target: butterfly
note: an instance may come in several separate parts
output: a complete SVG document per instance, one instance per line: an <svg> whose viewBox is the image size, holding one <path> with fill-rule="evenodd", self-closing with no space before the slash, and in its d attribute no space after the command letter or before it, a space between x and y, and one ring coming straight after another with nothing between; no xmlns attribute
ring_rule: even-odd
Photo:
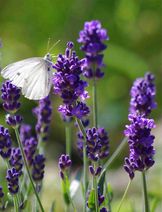
<svg viewBox="0 0 162 212"><path fill-rule="evenodd" d="M26 98L35 100L39 100L49 95L52 83L52 70L51 72L52 66L52 58L51 56L48 52L43 58L41 57L36 57L30 58L13 63L7 66L1 71L1 75L6 79L7 79L11 80L12 84L22 89L22 93Z"/></svg>
<svg viewBox="0 0 162 212"><path fill-rule="evenodd" d="M10 79L11 83L20 88L21 88L22 92L22 93L26 98L34 100L39 100L45 98L49 93L51 89L52 81L52 56L49 52L43 57L36 57L30 58L23 60L10 64L4 68L1 72L1 75L6 79ZM51 50L59 41L58 41L49 49Z"/></svg>

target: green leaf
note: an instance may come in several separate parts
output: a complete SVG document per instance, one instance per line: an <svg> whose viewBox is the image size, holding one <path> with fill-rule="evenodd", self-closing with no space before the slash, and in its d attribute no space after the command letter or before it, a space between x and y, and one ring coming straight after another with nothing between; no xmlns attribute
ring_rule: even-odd
<svg viewBox="0 0 162 212"><path fill-rule="evenodd" d="M95 191L96 190L92 189L89 195L88 200L88 207L91 209L95 209Z"/></svg>
<svg viewBox="0 0 162 212"><path fill-rule="evenodd" d="M105 179L106 171L104 171L98 183L98 185L100 189L101 194L103 194L104 188Z"/></svg>
<svg viewBox="0 0 162 212"><path fill-rule="evenodd" d="M109 199L110 203L112 201L113 197L113 191L110 183L108 183L107 188Z"/></svg>

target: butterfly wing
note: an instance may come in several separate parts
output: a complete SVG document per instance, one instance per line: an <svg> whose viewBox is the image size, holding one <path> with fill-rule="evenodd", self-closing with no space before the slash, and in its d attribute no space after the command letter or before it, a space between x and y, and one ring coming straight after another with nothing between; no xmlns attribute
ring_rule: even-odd
<svg viewBox="0 0 162 212"><path fill-rule="evenodd" d="M48 96L49 93L51 88L52 82L51 83L52 73L47 64L45 60L43 60L38 65L34 67L33 71L30 75L25 82L23 87L22 88L22 92L25 97L29 99L38 100L43 98L47 96Z"/></svg>
<svg viewBox="0 0 162 212"><path fill-rule="evenodd" d="M48 71L48 66L46 62L43 58L37 57L33 58L31 58L20 61L9 65L4 68L1 72L1 73L3 77L12 81L12 83L18 87L22 88L22 92L25 97L36 100L43 98L48 95L51 87L51 71Z"/></svg>

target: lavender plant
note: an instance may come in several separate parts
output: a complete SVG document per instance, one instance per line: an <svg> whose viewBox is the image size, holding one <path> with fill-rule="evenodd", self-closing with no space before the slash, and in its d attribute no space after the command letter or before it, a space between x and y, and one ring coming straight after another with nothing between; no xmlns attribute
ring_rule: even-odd
<svg viewBox="0 0 162 212"><path fill-rule="evenodd" d="M155 96L156 92L153 74L148 73L142 78L137 79L134 83L130 92L131 98L128 119L130 123L126 128L124 132L125 138L112 155L111 157L109 156L110 146L109 135L104 127L99 127L98 119L97 100L97 81L105 76L102 68L105 66L103 62L104 55L103 52L107 47L104 42L109 39L106 29L102 28L100 21L94 20L84 24L84 29L80 31L78 42L81 43L81 49L85 54L85 58L79 59L75 51L73 42L68 42L64 54L59 54L56 62L52 64L53 69L55 72L52 78L54 94L58 95L61 99L62 103L59 105L58 110L66 126L66 154L62 154L58 161L59 174L66 211L80 211L73 198L77 189L78 184L82 186L82 192L80 191L83 200L82 205L83 212L93 211L96 212L112 212L112 191L110 188L107 176L109 166L123 149L128 141L129 151L129 156L125 157L124 168L129 176L130 180L121 200L117 211L119 212L130 185L134 178L136 171L142 172L145 212L150 212L149 200L147 195L146 172L154 165L155 161L154 157L155 153L154 144L155 137L150 130L156 127L154 120L149 118L152 110L156 108ZM37 120L34 130L30 124L23 123L23 117L18 112L21 106L20 101L21 89L16 87L12 82L8 80L2 84L1 91L1 97L3 101L3 108L7 113L5 121L8 126L14 129L17 140L16 145L11 136L8 129L0 125L0 155L4 160L6 164L6 179L9 192L13 199L14 207L15 212L23 210L28 211L45 211L40 196L42 190L46 159L44 150L49 136L49 132L52 116L52 109L51 95L44 98L39 101L37 106L32 111ZM71 153L73 144L71 131L77 129L77 146L78 152L83 162L82 175L78 180L74 178ZM0 185L0 208L6 210L5 197L5 193ZM87 86L92 87L92 112L85 100L90 97L86 90ZM30 199L35 198L37 204L31 204ZM93 117L93 123L90 122L91 116Z"/></svg>

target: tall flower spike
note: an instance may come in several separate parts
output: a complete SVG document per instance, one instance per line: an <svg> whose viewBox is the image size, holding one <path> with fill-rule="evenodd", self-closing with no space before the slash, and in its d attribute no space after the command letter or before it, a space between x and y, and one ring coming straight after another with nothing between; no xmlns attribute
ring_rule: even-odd
<svg viewBox="0 0 162 212"><path fill-rule="evenodd" d="M17 173L19 173L19 177L22 173L23 162L21 152L19 148L12 148L11 156L9 161L10 165L16 169Z"/></svg>
<svg viewBox="0 0 162 212"><path fill-rule="evenodd" d="M34 181L38 182L42 180L44 176L45 158L42 154L37 154L39 155L36 155L33 161L33 163L32 176Z"/></svg>
<svg viewBox="0 0 162 212"><path fill-rule="evenodd" d="M131 124L126 126L126 130L124 132L125 136L128 137L128 142L130 151L129 158L127 156L125 159L125 163L124 167L125 169L128 173L131 179L133 179L136 170L141 171L143 171L149 169L154 164L154 160L153 157L155 153L155 149L153 147L153 143L155 138L151 133L151 129L155 128L155 125L153 120L152 119L148 119L134 114L135 115L129 115L129 120Z"/></svg>
<svg viewBox="0 0 162 212"><path fill-rule="evenodd" d="M11 153L11 148L12 144L10 136L8 129L3 127L3 126L0 125L0 154L2 157L2 158L6 159L10 157Z"/></svg>
<svg viewBox="0 0 162 212"><path fill-rule="evenodd" d="M99 159L103 159L107 157L109 154L109 141L107 133L104 128L90 128L86 131L87 139L87 151L89 159L93 161L98 161Z"/></svg>
<svg viewBox="0 0 162 212"><path fill-rule="evenodd" d="M25 145L25 141L30 138L32 137L32 129L31 125L25 124L21 124L20 131L20 137L21 141L23 144L24 145Z"/></svg>
<svg viewBox="0 0 162 212"><path fill-rule="evenodd" d="M19 182L18 176L19 178L19 173L17 172L15 168L10 168L12 169L8 169L6 178L8 182L8 186L9 192L13 195L17 194L19 190L19 184L18 180Z"/></svg>
<svg viewBox="0 0 162 212"><path fill-rule="evenodd" d="M2 95L1 93L1 98L2 98L4 102L3 103L3 107L7 112L11 113L15 113L20 107L20 103L19 101L21 90L14 85L9 81L7 81L3 83L1 89Z"/></svg>
<svg viewBox="0 0 162 212"><path fill-rule="evenodd" d="M89 78L93 78L94 77L99 78L103 77L104 73L101 71L101 67L104 65L103 62L103 54L101 54L102 51L106 49L106 45L102 42L109 39L106 29L102 28L101 23L97 20L93 20L89 22L85 22L84 27L84 28L81 32L80 30L78 42L81 43L82 43L81 50L83 50L84 51L86 55L87 63L85 66L84 73L85 77Z"/></svg>
<svg viewBox="0 0 162 212"><path fill-rule="evenodd" d="M89 113L89 109L86 105L85 103L81 103L79 99L84 100L88 97L88 94L86 90L85 92L85 86L86 88L87 84L85 81L81 80L80 76L82 73L83 66L85 62L85 60L79 60L77 56L76 55L75 51L72 51L73 46L73 42L68 42L67 45L66 52L65 50L65 55L61 55L61 53L58 57L57 62L54 66L54 67L57 71L54 76L53 80L54 88L54 93L58 95L62 98L64 105L61 105L58 110L62 113L63 116L75 116L79 118L81 118Z"/></svg>
<svg viewBox="0 0 162 212"><path fill-rule="evenodd" d="M25 140L24 149L25 154L29 165L30 167L33 163L33 158L36 151L37 145L38 144L37 140L33 137L30 138Z"/></svg>
<svg viewBox="0 0 162 212"><path fill-rule="evenodd" d="M134 113L146 116L148 116L152 110L153 109L155 109L157 105L155 101L155 97L156 91L154 83L154 75L150 73L146 73L144 77L145 78L138 78L134 83L131 90L130 95L131 93L130 109L130 113Z"/></svg>
<svg viewBox="0 0 162 212"><path fill-rule="evenodd" d="M39 101L39 106L33 109L34 116L35 114L37 118L36 130L37 136L38 134L38 138L39 140L39 136L42 140L42 141L46 141L47 140L49 127L51 121L52 109L51 102L49 96L47 96L47 97Z"/></svg>

